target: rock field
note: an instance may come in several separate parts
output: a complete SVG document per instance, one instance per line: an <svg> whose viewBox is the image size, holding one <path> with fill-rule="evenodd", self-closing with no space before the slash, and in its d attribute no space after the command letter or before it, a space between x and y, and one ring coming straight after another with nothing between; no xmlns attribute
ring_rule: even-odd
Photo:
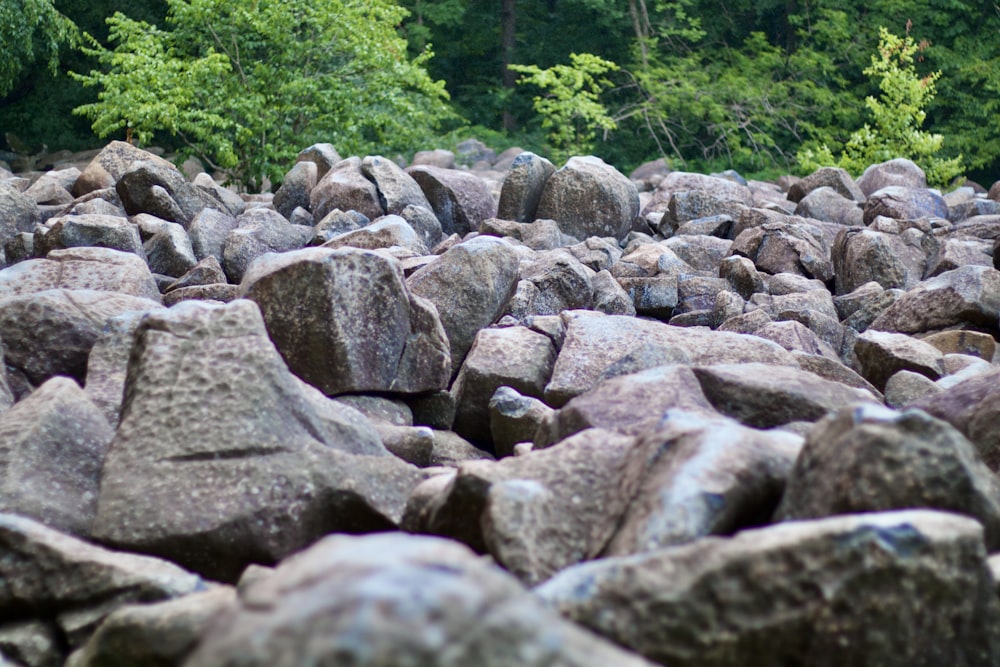
<svg viewBox="0 0 1000 667"><path fill-rule="evenodd" d="M573 157L562 167L517 148L461 169L447 150L418 154L408 169L380 156L342 158L328 143L305 148L274 195L237 195L201 173L191 178L152 153L115 141L82 166L26 176L0 172L0 664L25 667L828 667L998 667L1000 662L1000 362L1000 185L932 191L919 167L902 158L870 167L857 181L834 167L773 183L674 171L652 162L627 177L595 157Z"/></svg>

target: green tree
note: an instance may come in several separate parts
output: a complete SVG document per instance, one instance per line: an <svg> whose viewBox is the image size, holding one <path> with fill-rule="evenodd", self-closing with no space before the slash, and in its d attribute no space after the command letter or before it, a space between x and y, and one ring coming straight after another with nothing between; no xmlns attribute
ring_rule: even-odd
<svg viewBox="0 0 1000 667"><path fill-rule="evenodd" d="M820 166L835 164L857 175L869 165L898 157L910 158L924 169L931 184L945 186L962 173L962 157L944 158L939 156L945 137L921 129L927 116L926 108L935 95L935 83L941 76L940 70L921 77L916 71L914 61L921 48L909 34L901 38L881 27L879 47L864 73L879 83L880 97L868 96L865 101L873 122L852 133L840 157L836 159L826 144L800 152L799 160L804 170L812 170Z"/></svg>
<svg viewBox="0 0 1000 667"><path fill-rule="evenodd" d="M542 127L548 130L548 142L552 150L553 159L561 161L571 155L590 153L598 130L613 131L617 126L600 100L601 93L612 86L611 82L602 75L619 69L616 64L592 54L581 54L571 53L570 58L571 64L558 64L544 70L534 65L509 65L510 69L523 75L518 82L532 84L546 91L546 95L534 97L534 108L542 118Z"/></svg>
<svg viewBox="0 0 1000 667"><path fill-rule="evenodd" d="M104 67L79 77L85 85L99 87L98 101L76 109L92 120L94 130L102 137L128 130L142 143L162 129L179 137L186 147L184 152L227 174L230 181L246 189L259 190L265 178L278 183L299 149L314 142L329 142L348 153L411 151L450 113L443 82L433 82L424 69L429 50L411 59L395 29L407 12L389 0L336 0L320 3L305 0L168 0L167 30L117 14L109 19L112 51L91 40L88 49Z"/></svg>
<svg viewBox="0 0 1000 667"><path fill-rule="evenodd" d="M59 62L60 47L75 43L77 32L73 23L55 9L52 0L4 0L0 5L0 99L9 94L36 62L44 62L50 70L55 71Z"/></svg>

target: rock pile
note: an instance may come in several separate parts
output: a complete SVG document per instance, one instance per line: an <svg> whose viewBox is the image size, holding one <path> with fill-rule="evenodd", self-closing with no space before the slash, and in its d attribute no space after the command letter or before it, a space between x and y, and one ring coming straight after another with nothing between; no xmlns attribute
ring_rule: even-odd
<svg viewBox="0 0 1000 667"><path fill-rule="evenodd" d="M289 665L570 666L914 665L964 667L1000 665L1000 510L1000 371L993 365L1000 328L1000 200L967 187L942 195L905 159L872 166L859 180L830 167L784 185L672 171L659 161L627 177L595 157L576 157L559 167L532 153L477 150L477 169L456 169L454 154L421 153L407 169L379 156L341 158L330 144L305 148L274 195L234 195L203 174L189 181L168 162L116 141L85 166L30 178L0 176L0 663L33 667Z"/></svg>

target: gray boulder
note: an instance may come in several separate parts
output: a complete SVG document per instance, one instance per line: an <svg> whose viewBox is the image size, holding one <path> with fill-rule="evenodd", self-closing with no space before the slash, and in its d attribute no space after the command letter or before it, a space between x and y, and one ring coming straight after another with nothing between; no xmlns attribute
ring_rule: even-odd
<svg viewBox="0 0 1000 667"><path fill-rule="evenodd" d="M536 213L547 180L555 171L554 165L547 159L530 152L523 152L515 158L504 180L499 201L497 215L501 219L524 223L530 223L537 219Z"/></svg>
<svg viewBox="0 0 1000 667"><path fill-rule="evenodd" d="M433 304L408 290L398 263L387 256L371 251L352 249L307 248L296 251L262 257L252 265L240 287L240 294L258 304L271 337L292 372L328 395L352 392L387 392L416 393L446 388L452 371L448 338Z"/></svg>
<svg viewBox="0 0 1000 667"><path fill-rule="evenodd" d="M563 232L576 238L584 239L592 236L622 238L627 235L639 213L639 198L636 186L613 167L594 157L572 157L563 167L556 171L547 179L536 212L536 217L555 220Z"/></svg>
<svg viewBox="0 0 1000 667"><path fill-rule="evenodd" d="M30 517L58 530L87 538L95 514L100 475L105 453L114 433L101 411L72 379L56 377L45 382L27 397L0 415L0 511Z"/></svg>
<svg viewBox="0 0 1000 667"><path fill-rule="evenodd" d="M743 532L730 539L704 538L690 544L634 556L610 558L570 568L536 589L536 594L568 618L659 663L679 667L742 667L748 665L877 665L881 667L988 666L1000 659L994 628L1000 611L985 558L981 527L972 519L938 512L916 511L857 515L786 524Z"/></svg>
<svg viewBox="0 0 1000 667"><path fill-rule="evenodd" d="M446 236L456 233L463 236L478 229L482 221L495 216L497 212L497 204L485 183L478 177L470 173L427 165L411 167L406 171L418 184L441 224L442 232Z"/></svg>
<svg viewBox="0 0 1000 667"><path fill-rule="evenodd" d="M224 247L226 239L231 232L239 227L239 223L235 217L227 213L213 209L203 209L192 221L188 228L188 232L195 258L200 261L210 256L214 256L221 264L224 260Z"/></svg>
<svg viewBox="0 0 1000 667"><path fill-rule="evenodd" d="M77 178L73 186L73 194L80 197L96 191L108 188L114 188L118 181L134 163L144 161L151 162L160 166L165 169L176 169L170 162L154 154L122 141L112 141L107 145L94 157Z"/></svg>
<svg viewBox="0 0 1000 667"><path fill-rule="evenodd" d="M903 158L897 158L885 162L869 166L857 181L858 186L866 197L885 187L892 186L897 186L913 188L927 188L926 178L923 170L910 160Z"/></svg>
<svg viewBox="0 0 1000 667"><path fill-rule="evenodd" d="M933 380L939 379L944 373L942 354L938 349L929 344L906 335L872 330L868 330L859 335L854 345L854 352L860 364L860 372L865 378L879 389L883 389L890 377L900 371L916 372Z"/></svg>
<svg viewBox="0 0 1000 667"><path fill-rule="evenodd" d="M912 237L886 233L869 229L849 229L839 234L833 243L832 258L836 276L836 294L841 295L849 293L869 282L876 282L885 289L898 288L909 289L922 279L927 263L927 252Z"/></svg>
<svg viewBox="0 0 1000 667"><path fill-rule="evenodd" d="M478 237L454 246L429 264L413 273L406 281L411 292L432 302L436 307L449 342L452 369L457 372L479 330L485 328L499 318L517 286L519 261L518 252L508 243L492 237Z"/></svg>
<svg viewBox="0 0 1000 667"><path fill-rule="evenodd" d="M831 167L821 167L811 174L797 181L790 186L787 193L788 200L796 203L800 202L817 189L829 188L842 197L857 203L864 203L866 196L847 171L841 168Z"/></svg>
<svg viewBox="0 0 1000 667"><path fill-rule="evenodd" d="M115 184L116 190L128 215L147 213L168 221L179 223L186 228L198 213L206 208L219 208L223 206L219 201L196 186L187 182L184 177L176 168L163 166L159 161L136 161L129 166Z"/></svg>
<svg viewBox="0 0 1000 667"><path fill-rule="evenodd" d="M1000 272L991 267L975 266L966 266L920 282L884 310L871 324L871 328L883 331L906 333L926 332L966 323L993 329L997 327L997 314L1000 310Z"/></svg>
<svg viewBox="0 0 1000 667"><path fill-rule="evenodd" d="M239 604L220 617L184 666L191 667L274 667L279 665L346 664L368 667L405 664L414 667L510 667L547 667L555 664L565 667L653 667L647 662L568 623L542 605L507 574L453 542L424 537L390 534L364 537L332 536L280 565L273 574L246 587Z"/></svg>
<svg viewBox="0 0 1000 667"><path fill-rule="evenodd" d="M40 257L47 255L50 250L78 247L102 247L135 254L145 258L138 227L125 218L106 215L73 215L59 217L49 220L46 227L39 227L35 232L34 244L36 255Z"/></svg>
<svg viewBox="0 0 1000 667"><path fill-rule="evenodd" d="M874 192L869 195L864 207L864 223L869 224L880 216L900 220L910 220L922 218L939 218L948 219L948 208L943 198L936 193L925 188L914 188L898 186L887 186Z"/></svg>
<svg viewBox="0 0 1000 667"><path fill-rule="evenodd" d="M36 292L55 289L92 290L130 295L156 301L160 301L160 293L146 262L135 254L104 248L83 247L60 250L53 250L46 258L25 261L0 271L0 297L29 295Z"/></svg>
<svg viewBox="0 0 1000 667"><path fill-rule="evenodd" d="M317 163L310 161L299 161L286 173L281 185L274 194L273 205L276 211L286 218L290 220L296 208L311 209L311 192L319 180Z"/></svg>
<svg viewBox="0 0 1000 667"><path fill-rule="evenodd" d="M386 211L380 202L376 186L361 173L361 159L357 157L350 157L332 166L311 191L310 198L314 221L318 223L331 212L338 209L344 211L357 211L372 220L384 215Z"/></svg>
<svg viewBox="0 0 1000 667"><path fill-rule="evenodd" d="M26 196L20 191L6 183L0 182L0 241L6 241L12 238L19 232L32 232L37 224L42 220L37 204L31 198Z"/></svg>
<svg viewBox="0 0 1000 667"><path fill-rule="evenodd" d="M313 230L308 227L289 223L277 212L266 209L252 209L237 219L239 226L226 236L222 250L222 264L230 282L236 284L240 283L253 261L267 253L282 253L303 248L309 243L313 236Z"/></svg>
<svg viewBox="0 0 1000 667"><path fill-rule="evenodd" d="M190 238L182 226L174 223L167 223L156 233L144 243L143 248L151 272L176 278L180 277L195 266L198 261L194 253Z"/></svg>
<svg viewBox="0 0 1000 667"><path fill-rule="evenodd" d="M387 455L371 426L357 411L332 402L294 378L269 339L257 306L239 299L225 306L184 302L160 314L150 314L139 324L128 368L120 423L105 461L93 535L102 542L134 551L160 555L218 580L233 581L250 562L270 564L330 532L392 529L401 516L407 494L421 477L417 470Z"/></svg>
<svg viewBox="0 0 1000 667"><path fill-rule="evenodd" d="M392 161L380 156L366 156L361 163L361 173L375 184L381 206L387 214L399 215L409 206L419 207L429 210L433 207L425 196L419 184L408 174Z"/></svg>

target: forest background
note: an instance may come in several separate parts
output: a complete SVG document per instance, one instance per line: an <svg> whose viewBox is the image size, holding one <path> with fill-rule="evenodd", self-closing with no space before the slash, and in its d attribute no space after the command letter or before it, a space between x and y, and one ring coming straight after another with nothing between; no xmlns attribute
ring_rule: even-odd
<svg viewBox="0 0 1000 667"><path fill-rule="evenodd" d="M675 169L709 172L733 168L749 178L804 171L796 157L825 145L836 155L871 116L864 99L879 94L878 81L865 73L879 44L880 29L912 37L918 48L912 64L921 85L933 85L937 93L928 101L923 127L943 136L940 156L960 159L966 176L989 185L1000 176L1000 11L995 3L958 0L452 0L400 0L408 15L391 13L395 36L374 35L371 50L394 50L393 37L409 51L409 63L427 72L430 81L443 81L449 99L413 131L357 136L346 151L410 154L473 136L499 150L515 145L549 155L580 146L625 171L661 156ZM167 0L0 0L0 129L13 134L21 147L80 150L105 144L92 130L93 118L73 114L73 109L95 102L99 92L67 74L102 69L100 60L71 46L71 26L43 12L50 7L104 45L110 40L106 19L119 10L133 19L166 28ZM545 86L545 72L579 89L556 118L566 132L560 140L539 110L539 100L557 101L558 83ZM175 132L165 129L145 138L170 150L184 147ZM307 142L281 148L295 152ZM125 139L124 130L107 138Z"/></svg>

